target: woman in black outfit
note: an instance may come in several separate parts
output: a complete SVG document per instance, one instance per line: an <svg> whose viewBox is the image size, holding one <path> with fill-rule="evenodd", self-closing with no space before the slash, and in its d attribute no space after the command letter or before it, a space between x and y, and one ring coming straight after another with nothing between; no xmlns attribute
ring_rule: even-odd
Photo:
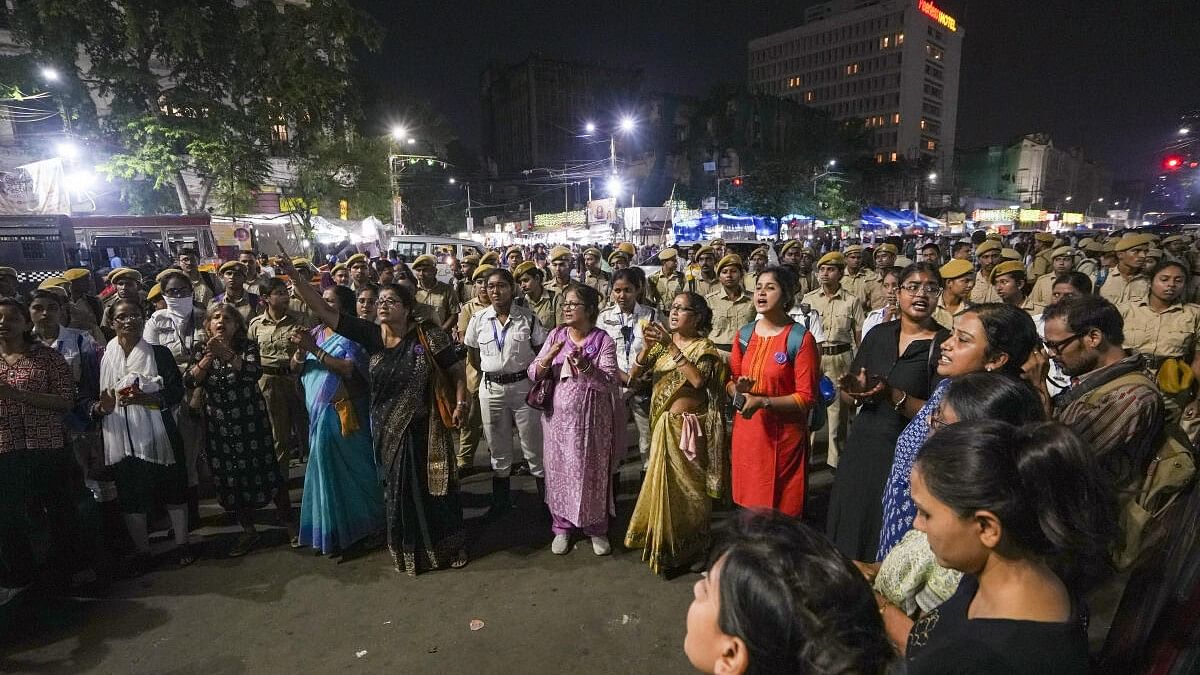
<svg viewBox="0 0 1200 675"><path fill-rule="evenodd" d="M910 418L920 410L936 382L937 348L949 333L932 318L942 280L936 268L928 263L916 263L901 271L898 298L898 319L873 327L864 337L840 389L845 403L860 406L841 455L832 490L827 521L827 535L844 555L854 560L874 560L882 521L882 494L891 469L897 440Z"/></svg>
<svg viewBox="0 0 1200 675"><path fill-rule="evenodd" d="M1017 427L1001 422L983 420L953 424L931 436L922 449L912 472L912 496L917 506L916 528L926 534L938 564L965 573L955 595L913 623L905 648L909 675L1029 673L1082 674L1089 672L1088 643L1075 598L1089 584L1090 574L1103 567L1116 522L1112 493L1098 477L1083 443L1066 427L1052 422ZM879 609L884 614L899 611L885 602Z"/></svg>

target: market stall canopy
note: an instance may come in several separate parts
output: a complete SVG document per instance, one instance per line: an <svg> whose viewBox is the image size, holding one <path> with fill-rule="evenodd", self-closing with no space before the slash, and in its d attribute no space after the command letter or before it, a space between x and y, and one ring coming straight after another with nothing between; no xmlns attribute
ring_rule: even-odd
<svg viewBox="0 0 1200 675"><path fill-rule="evenodd" d="M872 206L863 210L861 214L862 228L867 230L882 229L903 229L915 227L926 229L937 229L943 226L942 222L924 214L915 214L910 210L894 210L876 206Z"/></svg>

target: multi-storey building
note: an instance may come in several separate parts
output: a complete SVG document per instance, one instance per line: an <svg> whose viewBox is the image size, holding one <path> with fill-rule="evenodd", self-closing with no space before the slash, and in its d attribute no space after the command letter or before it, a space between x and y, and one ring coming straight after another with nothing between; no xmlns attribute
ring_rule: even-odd
<svg viewBox="0 0 1200 675"><path fill-rule="evenodd" d="M1048 134L1027 134L1010 144L960 150L956 173L959 191L963 198L980 198L1007 201L1024 207L1068 211L1085 211L1091 206L1102 211L1105 203L1097 201L1110 197L1112 174L1106 166L1085 156L1080 149L1055 146Z"/></svg>
<svg viewBox="0 0 1200 675"><path fill-rule="evenodd" d="M516 65L492 65L481 77L481 96L483 123L483 150L493 174L510 175L529 169L560 167L566 163L609 155L609 132L618 118L636 103L641 77L640 70L610 68L594 64L564 61L533 56ZM582 137L587 122L598 125L593 139Z"/></svg>
<svg viewBox="0 0 1200 675"><path fill-rule="evenodd" d="M929 0L833 0L808 8L803 25L749 42L749 82L757 91L785 97L828 112L835 120L862 118L873 133L874 159L879 163L929 158L937 171L949 172L954 154L960 64L964 29L956 20Z"/></svg>

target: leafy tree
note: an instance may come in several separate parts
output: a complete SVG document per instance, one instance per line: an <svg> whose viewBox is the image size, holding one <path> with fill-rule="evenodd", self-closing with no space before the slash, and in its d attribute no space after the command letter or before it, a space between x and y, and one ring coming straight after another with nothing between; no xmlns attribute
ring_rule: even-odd
<svg viewBox="0 0 1200 675"><path fill-rule="evenodd" d="M285 196L292 199L292 211L300 221L307 237L312 235L311 217L315 211L337 214L340 201L345 200L349 205L350 216L357 219L373 215L383 220L389 219L391 208L391 188L388 167L390 142L386 140L355 135L349 138L328 135L312 140L292 164L296 178L283 187Z"/></svg>
<svg viewBox="0 0 1200 675"><path fill-rule="evenodd" d="M102 113L96 126L118 149L105 168L113 177L152 179L156 188L173 187L182 212L200 210L213 194L227 206L237 206L244 192L263 183L268 175L274 127L287 127L291 143L302 146L310 138L348 127L356 102L348 85L352 48L360 41L373 48L379 33L345 0L315 0L305 4L231 0L36 0L17 4L13 34L42 62L49 62L90 93ZM202 178L202 193L194 196L183 176L189 170Z"/></svg>

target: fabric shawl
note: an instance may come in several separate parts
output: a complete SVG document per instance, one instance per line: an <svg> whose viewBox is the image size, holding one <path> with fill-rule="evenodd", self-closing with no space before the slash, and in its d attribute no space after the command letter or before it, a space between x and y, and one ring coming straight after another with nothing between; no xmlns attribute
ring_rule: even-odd
<svg viewBox="0 0 1200 675"><path fill-rule="evenodd" d="M175 461L175 453L160 409L140 405L122 406L118 405L111 414L104 417L102 427L107 465L113 465L130 455L161 465L172 465ZM115 392L118 383L129 374L138 375L143 381L161 380L152 348L145 340L140 340L127 356L115 337L108 344L101 362L100 390Z"/></svg>

